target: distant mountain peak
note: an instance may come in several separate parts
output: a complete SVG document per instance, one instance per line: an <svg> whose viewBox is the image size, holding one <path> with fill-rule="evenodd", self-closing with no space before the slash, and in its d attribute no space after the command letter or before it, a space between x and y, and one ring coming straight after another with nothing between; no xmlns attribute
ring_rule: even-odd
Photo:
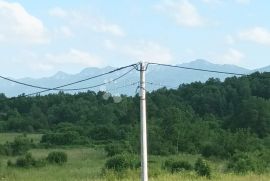
<svg viewBox="0 0 270 181"><path fill-rule="evenodd" d="M181 64L183 65L192 66L197 66L195 67L202 66L214 65L216 65L206 60L202 59L196 59L196 60L189 62Z"/></svg>
<svg viewBox="0 0 270 181"><path fill-rule="evenodd" d="M59 79L63 79L70 75L71 74L68 74L62 71L58 71L54 76L53 74L53 78Z"/></svg>
<svg viewBox="0 0 270 181"><path fill-rule="evenodd" d="M204 59L197 59L188 63L190 63L190 64L194 63L201 64L212 64L212 63Z"/></svg>
<svg viewBox="0 0 270 181"><path fill-rule="evenodd" d="M223 74L217 74L209 72L192 71L190 70L178 69L160 66L150 66L147 72L147 80L156 84L164 84L170 87L176 87L183 83L190 83L195 81L199 81L203 82L207 80L212 77L219 78L221 81L230 76ZM75 74L69 74L62 71L57 72L55 75L38 79L33 79L31 78L19 79L23 82L30 83L34 85L41 85L45 87L56 87L65 83L71 82L75 80L81 80L87 77L90 77L108 72L116 68L108 66L101 68L93 67L89 67L84 69L80 72ZM180 66L193 68L197 68L209 70L223 71L230 72L247 74L251 73L255 71L270 71L270 66L265 67L260 69L252 70L246 69L235 65L225 64L215 64L203 59L198 59L187 63L177 64ZM4 80L0 80L0 91L4 93L8 96L16 96L23 93L30 93L36 90L34 89L8 82ZM86 87L90 85L98 85L104 82L104 80L110 80L116 77L127 70L124 71L113 74L106 75L99 79L94 79L90 81L83 82L73 87ZM108 88L115 88L120 87L139 80L137 71L133 74L131 73L124 77L118 82L114 84L105 86ZM132 87L126 87L128 88L113 90L120 94L133 95L136 88ZM158 86L148 85L148 91L155 90L159 88ZM96 91L100 90L101 86L90 90ZM68 93L76 93L76 91L72 91Z"/></svg>

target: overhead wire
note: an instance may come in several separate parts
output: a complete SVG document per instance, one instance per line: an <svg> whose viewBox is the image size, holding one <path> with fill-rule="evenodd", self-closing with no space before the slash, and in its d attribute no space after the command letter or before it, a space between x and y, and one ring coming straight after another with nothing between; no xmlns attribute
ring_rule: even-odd
<svg viewBox="0 0 270 181"><path fill-rule="evenodd" d="M207 72L216 73L223 74L234 75L241 76L245 76L248 74L236 73L232 72L220 71L207 69L195 68L182 66L174 65L159 63L149 62L148 65L155 65L169 67L182 69L191 70L200 71Z"/></svg>
<svg viewBox="0 0 270 181"><path fill-rule="evenodd" d="M130 87L135 85L139 85L139 81L137 81L135 82L121 86L114 88L113 88L106 90L107 91L105 92L114 91L125 88Z"/></svg>
<svg viewBox="0 0 270 181"><path fill-rule="evenodd" d="M151 82L146 82L146 84L154 86L162 87L166 87L168 88L175 89L179 87L177 86L178 87L174 87L162 84Z"/></svg>
<svg viewBox="0 0 270 181"><path fill-rule="evenodd" d="M84 87L80 88L72 88L62 89L58 89L56 90L63 91L74 91L85 90L94 88L109 84L118 80L124 77L135 69L136 68L133 68L131 69L123 74L122 74L119 76L113 79L108 81L108 82L101 83L93 86Z"/></svg>
<svg viewBox="0 0 270 181"><path fill-rule="evenodd" d="M54 90L63 91L66 89L61 89L59 88L65 87L76 84L87 81L93 79L110 74L120 70L125 69L129 67L133 67L134 70L138 64L132 64L130 65L124 66L107 72L83 79L73 82L69 83L59 86L52 88L40 86L27 83L11 79L12 78L5 77L0 75L0 78L11 82L25 86L34 88L43 89L43 91L40 91L35 93L29 94L29 96L32 95L49 91ZM119 78L121 78L120 76ZM85 89L87 89L86 87ZM72 90L71 88L70 90Z"/></svg>
<svg viewBox="0 0 270 181"><path fill-rule="evenodd" d="M106 75L119 71L123 69L129 68L130 67L134 67L131 70L126 73L122 75L115 79L117 79L117 80L121 78L134 69L135 69L137 64L132 64L130 65L118 68L108 72L93 76L88 78L73 82L69 83L60 86L54 87L56 88L51 88L47 90L40 91L33 93L28 94L25 96L29 97L28 96L36 95L53 90L60 90L58 91L65 90L76 90L74 89L61 89L59 88L65 87L79 83L94 79ZM93 86L81 88L75 89L77 90L81 90L93 88L104 85L107 83L103 83L101 84L100 84Z"/></svg>
<svg viewBox="0 0 270 181"><path fill-rule="evenodd" d="M43 87L39 86L26 83L14 80L7 77L1 76L0 77L0 78L14 83L22 85L29 87L41 89L46 90L51 88Z"/></svg>
<svg viewBox="0 0 270 181"><path fill-rule="evenodd" d="M137 62L136 64L132 64L115 69L107 72L90 77L73 82L72 82L52 88L45 87L31 84L11 79L7 77L1 76L0 77L1 78L8 81L18 84L34 88L42 89L42 91L31 93L23 96L28 96L37 95L46 92L54 90L57 91L74 91L85 90L94 88L108 84L109 84L125 76L133 70L135 69L139 71L138 64ZM69 88L61 89L61 88L73 85L90 80L110 74L119 71L123 69L130 68L128 67L133 67L132 69L116 78L110 81L92 86L85 87L79 88ZM155 65L167 67L183 69L189 70L200 71L206 72L223 74L239 76L248 76L248 74L239 73L223 71L214 70L198 68L187 67L183 66L167 64L151 62L148 62L147 65L146 69L147 69L149 65ZM151 85L167 87L166 85L157 84L152 82L146 82Z"/></svg>

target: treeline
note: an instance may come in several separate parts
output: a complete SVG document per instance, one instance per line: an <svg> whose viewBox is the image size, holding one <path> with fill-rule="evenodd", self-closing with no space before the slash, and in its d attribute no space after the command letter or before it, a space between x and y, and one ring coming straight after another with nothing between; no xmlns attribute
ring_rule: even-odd
<svg viewBox="0 0 270 181"><path fill-rule="evenodd" d="M255 73L248 76L227 78L224 82L212 78L204 83L198 82L180 85L177 90L163 88L147 94L148 132L149 154L159 155L174 154L182 152L201 154L206 157L231 158L236 154L264 152L270 149L270 73ZM132 97L121 95L121 102L116 102L104 92L89 92L72 95L61 92L44 96L28 97L21 96L14 98L7 98L4 94L0 94L0 132L35 132L44 133L41 143L51 145L60 145L105 144L108 152L111 156L123 152L138 153L140 149L139 134L140 129L139 118L139 94Z"/></svg>

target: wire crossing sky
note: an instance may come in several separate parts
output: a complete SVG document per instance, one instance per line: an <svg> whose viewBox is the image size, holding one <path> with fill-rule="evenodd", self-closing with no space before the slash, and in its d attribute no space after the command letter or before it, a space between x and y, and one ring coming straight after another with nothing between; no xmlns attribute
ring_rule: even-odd
<svg viewBox="0 0 270 181"><path fill-rule="evenodd" d="M29 87L40 89L42 89L42 91L31 93L24 96L32 96L37 95L50 91L79 91L88 90L112 83L126 76L131 72L136 69L138 71L139 71L138 66L139 63L136 64L133 64L125 66L100 74L96 75L86 78L72 82L57 86L58 87L50 88L46 88L46 87L29 84L11 79L3 76L0 76L0 78L4 79L4 80ZM210 72L210 73L223 74L238 76L248 76L248 74L244 74L235 72L230 72L213 70L207 69L188 67L174 65L157 63L152 62L148 62L147 64L146 62L146 72L148 68L148 66L162 66L172 68L184 69L193 71ZM109 75L115 72L125 69L129 68L132 67L131 69L117 77L107 82L105 82L95 85L85 87L69 88L64 88L62 87L67 87L72 85L76 85L76 84L94 79L105 76L105 75ZM146 82L146 84L152 85L156 86L167 87L166 85L160 83ZM118 88L123 88L134 85L138 82L132 83L127 85L123 85ZM270 78L268 77L263 77L263 76L259 78Z"/></svg>
<svg viewBox="0 0 270 181"><path fill-rule="evenodd" d="M27 77L41 77L50 76L59 71L70 73L77 73L87 67L100 67L111 66L118 67L138 61L153 61L168 64L178 64L192 61L196 59L205 59L213 63L224 64L233 64L251 69L262 67L269 65L270 31L269 14L270 1L266 0L257 1L253 0L158 0L145 1L141 0L135 1L131 0L105 1L95 0L89 1L83 0L71 1L57 0L38 1L22 0L0 0L0 69L1 75L14 78Z"/></svg>

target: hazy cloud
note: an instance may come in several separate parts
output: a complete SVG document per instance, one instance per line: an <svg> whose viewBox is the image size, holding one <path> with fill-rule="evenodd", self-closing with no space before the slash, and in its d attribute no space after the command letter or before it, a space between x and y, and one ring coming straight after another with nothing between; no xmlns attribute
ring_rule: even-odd
<svg viewBox="0 0 270 181"><path fill-rule="evenodd" d="M55 7L57 8L54 8L49 11L49 15L55 17L64 19L66 22L73 26L88 28L93 31L95 32L104 33L116 36L125 36L125 33L121 27L117 24L108 22L103 18L99 17L95 15L92 15L78 11L71 11L65 10L59 7Z"/></svg>
<svg viewBox="0 0 270 181"><path fill-rule="evenodd" d="M196 7L188 0L177 0L179 1L173 0L163 0L163 1L155 6L155 7L157 10L166 14L175 20L178 25L189 27L196 27L204 25L204 19L199 13Z"/></svg>
<svg viewBox="0 0 270 181"><path fill-rule="evenodd" d="M265 28L261 27L254 27L240 32L239 34L239 38L243 40L244 40L261 44L266 45L270 45L270 31Z"/></svg>
<svg viewBox="0 0 270 181"><path fill-rule="evenodd" d="M106 47L111 50L126 56L130 59L134 61L143 61L154 62L167 63L171 63L173 59L173 57L171 51L167 48L155 42L142 40L140 41L130 42L126 44L121 44L113 43L113 42L109 40L105 40L105 47Z"/></svg>
<svg viewBox="0 0 270 181"><path fill-rule="evenodd" d="M61 54L47 54L45 57L46 62L50 63L52 65L70 65L70 64L83 66L98 67L102 66L103 65L103 61L97 56L84 51L79 50L75 49L70 49L69 51Z"/></svg>
<svg viewBox="0 0 270 181"><path fill-rule="evenodd" d="M41 20L33 16L27 12L21 4L17 3L10 3L6 1L0 0L0 20L1 18L0 25L0 41L2 41L10 43L35 43L33 44L45 43L49 41L48 37L46 34L46 30Z"/></svg>
<svg viewBox="0 0 270 181"><path fill-rule="evenodd" d="M221 58L220 56L221 63L228 64L233 64L237 65L238 63L238 66L245 57L245 55L243 53L236 49L230 48L229 50L222 55L221 54Z"/></svg>

